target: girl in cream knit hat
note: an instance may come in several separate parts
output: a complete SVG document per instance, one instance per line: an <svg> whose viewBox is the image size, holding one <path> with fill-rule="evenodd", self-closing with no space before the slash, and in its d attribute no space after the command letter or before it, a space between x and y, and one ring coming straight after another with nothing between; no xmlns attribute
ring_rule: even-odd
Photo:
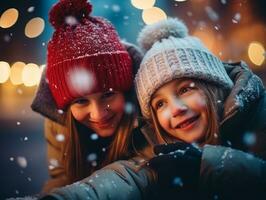
<svg viewBox="0 0 266 200"><path fill-rule="evenodd" d="M178 192L178 197L197 198L197 191L206 192L208 196L214 198L214 194L218 195L218 198L249 197L261 194L265 196L265 177L261 178L266 171L266 163L242 151L248 151L266 160L266 136L266 125L265 121L266 115L266 98L264 88L260 79L250 71L246 65L242 62L231 64L225 64L208 50L198 38L189 35L187 27L181 20L172 18L144 27L139 36L138 41L145 54L135 79L137 95L143 116L149 121L155 130L154 139L155 143L160 145L155 146L154 151L158 156L152 159L148 165L158 173L159 182L165 190L164 196L171 196L173 192ZM223 147L217 145L231 146L233 148ZM255 140L247 140L252 136Z"/></svg>

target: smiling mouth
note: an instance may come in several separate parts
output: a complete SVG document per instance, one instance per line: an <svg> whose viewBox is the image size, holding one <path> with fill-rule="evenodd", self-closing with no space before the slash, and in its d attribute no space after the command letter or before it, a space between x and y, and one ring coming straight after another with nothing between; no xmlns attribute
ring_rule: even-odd
<svg viewBox="0 0 266 200"><path fill-rule="evenodd" d="M179 124L174 128L178 129L182 129L187 127L197 120L200 116L201 115L197 115L184 121Z"/></svg>
<svg viewBox="0 0 266 200"><path fill-rule="evenodd" d="M99 122L95 122L95 125L100 128L106 128L112 125L113 124L111 124L115 116L114 114L113 116L112 116L109 118L103 121Z"/></svg>

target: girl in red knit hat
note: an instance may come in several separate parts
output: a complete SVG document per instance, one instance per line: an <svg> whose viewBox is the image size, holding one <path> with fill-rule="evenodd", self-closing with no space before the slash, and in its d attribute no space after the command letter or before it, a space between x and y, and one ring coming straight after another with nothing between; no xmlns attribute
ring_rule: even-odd
<svg viewBox="0 0 266 200"><path fill-rule="evenodd" d="M99 168L119 159L127 159L136 154L136 150L142 149L145 145L145 141L136 124L137 111L134 100L133 83L134 66L137 67L141 61L142 55L135 47L129 44L122 44L112 24L103 18L90 16L92 5L84 0L61 0L50 10L49 19L55 30L51 39L48 44L47 59L47 67L35 99L31 108L49 118L45 122L45 136L48 142L49 171L52 178L46 184L43 191L45 193L57 187L72 183L86 177ZM133 144L134 138L138 138L138 146Z"/></svg>

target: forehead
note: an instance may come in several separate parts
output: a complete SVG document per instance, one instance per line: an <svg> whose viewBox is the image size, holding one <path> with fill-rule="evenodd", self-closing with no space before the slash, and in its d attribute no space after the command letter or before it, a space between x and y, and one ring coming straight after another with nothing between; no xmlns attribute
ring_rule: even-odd
<svg viewBox="0 0 266 200"><path fill-rule="evenodd" d="M183 78L178 78L180 79L175 79L166 83L154 92L153 96L152 97L153 99L155 95L156 96L161 93L164 93L166 89L175 89L183 86L184 85L190 84L194 82L194 80L193 79Z"/></svg>
<svg viewBox="0 0 266 200"><path fill-rule="evenodd" d="M114 93L118 95L122 95L124 94L120 91L116 91L110 90L109 91L101 92L99 92L87 95L77 98L78 99L83 98L81 99L96 100L102 97L102 95L103 95L110 92Z"/></svg>

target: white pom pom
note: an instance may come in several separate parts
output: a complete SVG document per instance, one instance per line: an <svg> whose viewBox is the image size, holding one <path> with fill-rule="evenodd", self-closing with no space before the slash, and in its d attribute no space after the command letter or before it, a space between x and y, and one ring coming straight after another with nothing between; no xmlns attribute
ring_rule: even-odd
<svg viewBox="0 0 266 200"><path fill-rule="evenodd" d="M153 45L156 42L161 40L165 38L166 39L170 36L182 38L187 36L188 34L188 30L186 26L180 19L174 18L167 18L169 19L159 21L159 22L150 25L146 25L141 31L139 34L137 41L139 45L142 49L145 52L149 50Z"/></svg>

